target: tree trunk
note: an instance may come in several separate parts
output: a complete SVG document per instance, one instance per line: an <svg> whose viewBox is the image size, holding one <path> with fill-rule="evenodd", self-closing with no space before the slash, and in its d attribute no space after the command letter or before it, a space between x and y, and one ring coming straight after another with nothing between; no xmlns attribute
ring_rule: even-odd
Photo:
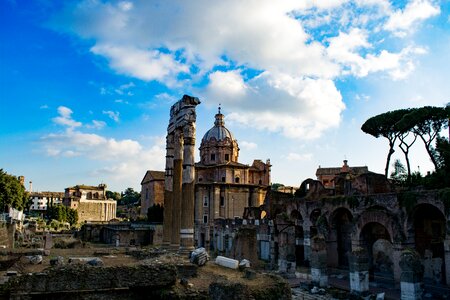
<svg viewBox="0 0 450 300"><path fill-rule="evenodd" d="M392 155L395 151L393 148L394 144L392 143L390 143L390 147L389 152L387 156L387 158L385 170L385 177L388 178L388 173L390 161L390 159Z"/></svg>
<svg viewBox="0 0 450 300"><path fill-rule="evenodd" d="M424 143L426 150L429 155L432 162L436 171L438 168L438 164L434 155L433 151L431 147L431 141L427 142L422 135L419 135Z"/></svg>

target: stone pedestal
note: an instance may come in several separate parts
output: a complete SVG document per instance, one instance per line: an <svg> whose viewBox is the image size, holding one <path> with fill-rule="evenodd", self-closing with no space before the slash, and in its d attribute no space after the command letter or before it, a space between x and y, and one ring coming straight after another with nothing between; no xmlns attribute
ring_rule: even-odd
<svg viewBox="0 0 450 300"><path fill-rule="evenodd" d="M350 290L352 293L361 294L369 290L369 260L367 252L363 248L352 251L349 257L349 262Z"/></svg>
<svg viewBox="0 0 450 300"><path fill-rule="evenodd" d="M324 238L316 236L311 241L311 254L310 258L311 270L312 281L314 285L321 287L327 287L328 285L327 262L327 258L326 243Z"/></svg>
<svg viewBox="0 0 450 300"><path fill-rule="evenodd" d="M423 267L421 263L420 257L416 250L408 249L402 252L400 261L401 273L401 280L400 284L401 290L401 300L417 300L422 299L422 295L423 291L422 289Z"/></svg>

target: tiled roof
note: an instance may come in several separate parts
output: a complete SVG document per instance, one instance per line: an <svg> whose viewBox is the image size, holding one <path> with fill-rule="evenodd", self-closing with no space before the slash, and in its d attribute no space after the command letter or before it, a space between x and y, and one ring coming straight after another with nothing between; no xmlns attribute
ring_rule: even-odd
<svg viewBox="0 0 450 300"><path fill-rule="evenodd" d="M157 181L164 180L165 178L165 172L161 171L148 170L145 175L141 182L141 184L152 181Z"/></svg>
<svg viewBox="0 0 450 300"><path fill-rule="evenodd" d="M337 175L341 173L342 168L340 167L333 167L331 168L318 168L316 172L316 176L323 175ZM350 173L357 175L369 172L367 166L361 166L357 167L350 167Z"/></svg>

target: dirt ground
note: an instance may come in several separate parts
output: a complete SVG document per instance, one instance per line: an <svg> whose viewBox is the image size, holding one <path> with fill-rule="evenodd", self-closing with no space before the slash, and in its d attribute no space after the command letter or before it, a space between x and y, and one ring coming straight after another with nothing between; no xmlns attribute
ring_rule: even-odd
<svg viewBox="0 0 450 300"><path fill-rule="evenodd" d="M105 266L135 265L145 263L152 260L157 260L162 263L167 262L176 262L189 263L187 257L176 255L162 255L154 258L146 259L138 259L133 256L126 254L130 249L125 248L86 247L88 248L60 249L51 249L49 256L44 256L41 264L31 264L29 260L26 256L29 256L24 249L22 255L12 266L8 268L8 271L16 271L22 274L41 272L50 267L50 260L58 256L64 257L64 264L69 263L69 258L84 257L96 257L100 258ZM236 270L230 269L216 265L213 261L209 261L206 265L198 268L198 275L188 281L198 288L206 288L209 283L216 280L223 279L235 282L240 282L252 285L259 285L263 280L258 276L254 279L250 281L247 279L243 278L243 272ZM1 275L6 275L6 270L0 272ZM16 255L22 250L16 250Z"/></svg>

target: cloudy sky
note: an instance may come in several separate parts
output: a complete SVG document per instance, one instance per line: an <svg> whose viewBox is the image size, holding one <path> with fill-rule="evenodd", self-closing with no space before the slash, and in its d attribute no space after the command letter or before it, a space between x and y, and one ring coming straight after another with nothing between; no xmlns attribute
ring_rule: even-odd
<svg viewBox="0 0 450 300"><path fill-rule="evenodd" d="M450 2L427 0L392 1L384 0L324 0L272 1L261 0L187 1L99 1L4 0L0 2L0 168L14 175L24 175L27 181L33 181L33 189L59 191L71 185L106 183L112 191L122 191L129 186L140 190L140 182L147 169L164 170L165 138L170 106L185 94L199 97L202 103L197 108L197 145L211 125L220 102L227 127L233 132L240 146L240 162L250 164L255 159L272 160L272 182L296 186L309 177L314 178L317 167L340 166L345 158L350 165L367 166L373 171L383 173L388 146L385 140L366 135L359 129L368 117L393 109L431 105L442 106L450 101ZM433 168L419 141L412 150L412 166L423 173ZM402 158L398 150L394 157Z"/></svg>

